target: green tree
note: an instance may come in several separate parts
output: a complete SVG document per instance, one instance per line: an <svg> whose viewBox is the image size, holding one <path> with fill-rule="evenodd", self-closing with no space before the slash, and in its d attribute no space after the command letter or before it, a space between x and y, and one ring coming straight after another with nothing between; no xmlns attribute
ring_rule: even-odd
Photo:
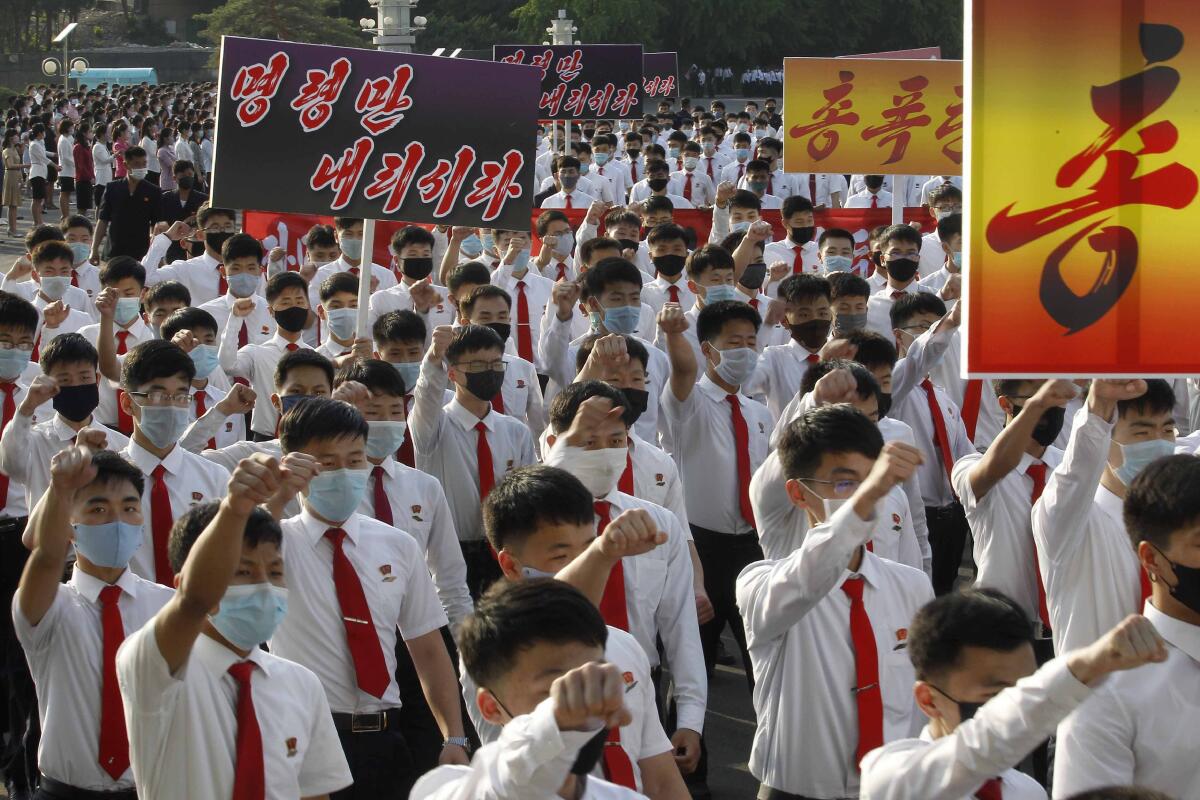
<svg viewBox="0 0 1200 800"><path fill-rule="evenodd" d="M490 50L493 44L516 43L522 41L513 13L522 0L438 0L426 13L422 6L417 13L424 13L428 20L427 28L418 38L420 49L428 51L440 46L450 49L461 48L468 50Z"/></svg>
<svg viewBox="0 0 1200 800"><path fill-rule="evenodd" d="M558 9L565 6L568 10L568 16L575 20L580 30L577 38L586 43L641 43L648 51L655 51L660 40L659 30L664 18L664 3L639 0L575 0L568 4L558 0L529 0L512 12L518 24L518 29L524 43L538 43L548 40L546 29L551 19L557 16Z"/></svg>
<svg viewBox="0 0 1200 800"><path fill-rule="evenodd" d="M197 20L204 26L200 36L219 45L222 35L231 35L298 42L362 47L368 45L355 22L335 15L338 0L229 0L209 13L197 15Z"/></svg>

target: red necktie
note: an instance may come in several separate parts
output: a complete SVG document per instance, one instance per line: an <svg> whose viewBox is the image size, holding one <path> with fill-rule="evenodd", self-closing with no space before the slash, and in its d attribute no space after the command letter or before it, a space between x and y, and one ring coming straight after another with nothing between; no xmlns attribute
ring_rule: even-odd
<svg viewBox="0 0 1200 800"><path fill-rule="evenodd" d="M122 409L121 398L125 393L123 389L117 389L117 420L119 432L127 436L131 436L133 431L133 418ZM116 333L117 343L116 355L123 355L127 353L128 349L127 343L128 339L131 335L130 331L123 330Z"/></svg>
<svg viewBox="0 0 1200 800"><path fill-rule="evenodd" d="M409 431L406 426L404 439L397 453L397 460L404 465L411 467L415 467L415 459L412 440ZM405 413L407 417L411 395L407 393L404 397Z"/></svg>
<svg viewBox="0 0 1200 800"><path fill-rule="evenodd" d="M748 301L749 305L756 310L760 309L759 308L759 299L755 298Z"/></svg>
<svg viewBox="0 0 1200 800"><path fill-rule="evenodd" d="M707 165L707 174L709 178L715 182L713 170L713 160L711 157L706 159Z"/></svg>
<svg viewBox="0 0 1200 800"><path fill-rule="evenodd" d="M638 181L637 172L637 162L631 159L630 164L632 182L635 183Z"/></svg>
<svg viewBox="0 0 1200 800"><path fill-rule="evenodd" d="M627 451L626 466L618 482L618 491L633 496L635 495L635 490L634 477L631 453Z"/></svg>
<svg viewBox="0 0 1200 800"><path fill-rule="evenodd" d="M934 388L930 380L926 378L919 384L926 394L932 422L934 429L934 442L942 459L943 465L948 479L951 475L954 462L951 452L945 421L940 404L937 400Z"/></svg>
<svg viewBox="0 0 1200 800"><path fill-rule="evenodd" d="M801 274L803 271L803 252L802 245L793 245L794 253L793 274Z"/></svg>
<svg viewBox="0 0 1200 800"><path fill-rule="evenodd" d="M773 175L769 176L767 189L766 194L774 194L773 189Z"/></svg>
<svg viewBox="0 0 1200 800"><path fill-rule="evenodd" d="M206 414L206 391L198 391L194 394L195 406L195 414L197 421ZM216 449L216 442L215 438L210 438L205 445L209 449Z"/></svg>
<svg viewBox="0 0 1200 800"><path fill-rule="evenodd" d="M216 268L218 272L218 296L225 295L228 290L227 278L226 277L222 265L218 264Z"/></svg>
<svg viewBox="0 0 1200 800"><path fill-rule="evenodd" d="M357 277L360 273L359 267L351 266L348 271L353 275Z"/></svg>
<svg viewBox="0 0 1200 800"><path fill-rule="evenodd" d="M505 412L502 391L502 389L496 393L491 400L492 407L497 413L504 414Z"/></svg>
<svg viewBox="0 0 1200 800"><path fill-rule="evenodd" d="M40 347L41 333L39 333L35 341L33 350L31 354L30 360L36 363L40 361Z"/></svg>
<svg viewBox="0 0 1200 800"><path fill-rule="evenodd" d="M853 644L855 665L855 686L853 691L856 700L859 733L855 763L860 763L867 753L883 744L883 713L876 642L871 623L863 602L864 579L860 577L847 579L841 587L850 600L850 631Z"/></svg>
<svg viewBox="0 0 1200 800"><path fill-rule="evenodd" d="M565 261L559 261L557 267L556 280L564 280L567 275L567 267Z"/></svg>
<svg viewBox="0 0 1200 800"><path fill-rule="evenodd" d="M108 585L102 589L99 596L103 642L101 705L98 759L100 766L115 780L119 780L130 765L127 732L115 665L116 653L125 636L119 605L119 600L122 590L117 585Z"/></svg>
<svg viewBox="0 0 1200 800"><path fill-rule="evenodd" d="M293 352L299 349L299 345L294 342L289 342L286 346L286 351Z"/></svg>
<svg viewBox="0 0 1200 800"><path fill-rule="evenodd" d="M677 285L672 285L667 288L670 302L678 304L680 301L680 291Z"/></svg>
<svg viewBox="0 0 1200 800"><path fill-rule="evenodd" d="M731 394L725 397L731 408L731 418L735 441L737 464L739 495L739 503L742 516L752 528L756 527L749 494L749 489L752 473L749 449L748 427L740 409L740 403L737 395Z"/></svg>
<svg viewBox="0 0 1200 800"><path fill-rule="evenodd" d="M359 689L377 698L382 697L391 682L381 645L373 623L372 616L359 577L344 551L343 545L347 535L342 528L329 528L324 535L333 545L333 579Z"/></svg>
<svg viewBox="0 0 1200 800"><path fill-rule="evenodd" d="M805 357L806 364L810 366L819 363L820 359L819 354L811 353Z"/></svg>
<svg viewBox="0 0 1200 800"><path fill-rule="evenodd" d="M14 395L17 387L15 383L0 383L0 392L3 396L2 411L2 421L0 421L0 431L5 427L15 414L15 402ZM0 512L6 507L9 492L10 480L8 475L0 473Z"/></svg>
<svg viewBox="0 0 1200 800"><path fill-rule="evenodd" d="M573 205L571 196L569 193L565 195L565 208L569 210L573 209Z"/></svg>
<svg viewBox="0 0 1200 800"><path fill-rule="evenodd" d="M999 777L987 780L973 796L978 800L1003 800L1002 783Z"/></svg>
<svg viewBox="0 0 1200 800"><path fill-rule="evenodd" d="M265 796L265 773L262 737L255 711L251 679L255 666L253 662L243 661L231 665L228 671L238 684L237 727L235 773L232 800L262 800Z"/></svg>
<svg viewBox="0 0 1200 800"><path fill-rule="evenodd" d="M386 493L384 484L386 475L385 471L381 465L377 465L372 468L374 511L375 518L379 521L389 525L393 525L393 517L391 507Z"/></svg>
<svg viewBox="0 0 1200 800"><path fill-rule="evenodd" d="M248 344L248 329L247 322L243 318L238 335L238 348L240 349Z"/></svg>
<svg viewBox="0 0 1200 800"><path fill-rule="evenodd" d="M809 184L810 200L814 206L817 205L817 182L815 173L809 173Z"/></svg>
<svg viewBox="0 0 1200 800"><path fill-rule="evenodd" d="M487 438L488 427L481 421L474 426L478 433L477 440L477 451L478 473L481 503L487 496L494 486L494 464L491 450Z"/></svg>
<svg viewBox="0 0 1200 800"><path fill-rule="evenodd" d="M609 782L625 787L636 792L637 788L636 781L631 760L621 745L620 727L614 727L609 730L603 753L603 773Z"/></svg>
<svg viewBox="0 0 1200 800"><path fill-rule="evenodd" d="M532 345L531 326L528 299L525 291L526 285L525 281L520 280L516 282L517 294L517 343L518 355L527 361L533 363L534 359Z"/></svg>
<svg viewBox="0 0 1200 800"><path fill-rule="evenodd" d="M902 290L894 290L891 294L891 299L894 301L904 297L907 293Z"/></svg>
<svg viewBox="0 0 1200 800"><path fill-rule="evenodd" d="M969 438L974 442L977 426L981 402L983 383L981 379L971 379L966 382L962 411L962 418Z"/></svg>
<svg viewBox="0 0 1200 800"><path fill-rule="evenodd" d="M683 192L683 197L690 201L692 196L692 175L689 171L686 176Z"/></svg>
<svg viewBox="0 0 1200 800"><path fill-rule="evenodd" d="M737 181L739 181L743 178L744 174L744 165L739 163L738 168L738 174Z"/></svg>
<svg viewBox="0 0 1200 800"><path fill-rule="evenodd" d="M599 605L599 609L603 618L607 624L625 631L629 630L628 613L623 565L623 560L618 560L611 571ZM606 501L599 500L594 502L594 509L598 518L597 527L597 536L602 535L611 520L610 504Z"/></svg>
<svg viewBox="0 0 1200 800"><path fill-rule="evenodd" d="M874 209L879 207L878 200L878 195L872 195L871 205L870 207Z"/></svg>
<svg viewBox="0 0 1200 800"><path fill-rule="evenodd" d="M174 518L167 486L165 482L165 467L160 463L152 472L151 508L152 538L156 582L165 586L173 587L174 573L170 565L168 554L168 544Z"/></svg>
<svg viewBox="0 0 1200 800"><path fill-rule="evenodd" d="M71 286L77 287L79 286L78 277L77 271L73 267L71 278Z"/></svg>
<svg viewBox="0 0 1200 800"><path fill-rule="evenodd" d="M1046 629L1050 630L1050 620L1044 585L1041 577L1039 560L1037 553L1036 544L1034 544L1034 564L1038 587L1038 611L1039 617ZM1031 504L1035 504L1042 494L1045 486L1047 466L1043 463L1034 463L1029 466L1025 473L1032 479L1033 485L1031 496Z"/></svg>

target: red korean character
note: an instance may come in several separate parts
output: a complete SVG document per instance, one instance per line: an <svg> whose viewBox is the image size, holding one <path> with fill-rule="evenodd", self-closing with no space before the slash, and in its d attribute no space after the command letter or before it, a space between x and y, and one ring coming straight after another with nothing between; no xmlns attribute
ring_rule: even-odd
<svg viewBox="0 0 1200 800"><path fill-rule="evenodd" d="M840 139L839 132L834 126L840 125L849 126L858 125L859 115L852 111L853 101L850 95L853 90L854 73L843 69L839 74L839 84L823 90L822 94L827 102L810 116L816 122L806 125L796 125L791 128L788 135L797 139L810 136L806 147L809 157L816 161L820 161L831 155L838 145Z"/></svg>
<svg viewBox="0 0 1200 800"><path fill-rule="evenodd" d="M911 138L911 128L927 127L932 121L930 116L922 113L926 107L921 100L930 80L924 76L918 75L899 82L899 85L907 94L893 95L893 106L880 112L886 123L869 127L863 130L861 136L864 141L868 141L877 136L881 136L877 146L881 147L890 144L892 148L889 158L883 164L890 164L902 160Z"/></svg>
<svg viewBox="0 0 1200 800"><path fill-rule="evenodd" d="M594 111L598 117L604 117L615 90L613 85L610 81L597 90L588 101L588 107ZM633 95L636 99L636 87Z"/></svg>
<svg viewBox="0 0 1200 800"><path fill-rule="evenodd" d="M352 147L345 149L340 159L335 160L333 156L324 154L310 179L310 188L317 191L327 188L334 188L335 194L331 209L338 210L343 208L349 203L367 161L373 151L374 143L370 137L360 137Z"/></svg>
<svg viewBox="0 0 1200 800"><path fill-rule="evenodd" d="M620 118L626 117L632 108L638 104L638 98L637 87L635 83L630 83L623 89L617 90L613 99L611 108L614 115Z"/></svg>
<svg viewBox="0 0 1200 800"><path fill-rule="evenodd" d="M581 57L581 50L575 49L571 55L560 58L556 66L556 71L562 81L568 83L577 78L582 68Z"/></svg>
<svg viewBox="0 0 1200 800"><path fill-rule="evenodd" d="M522 193L522 187L514 182L524 163L524 157L520 152L514 149L505 154L503 163L492 161L486 161L481 164L483 175L472 184L472 191L465 197L465 206L473 207L487 200L483 220L490 222L498 217L508 199L519 197Z"/></svg>
<svg viewBox="0 0 1200 800"><path fill-rule="evenodd" d="M591 93L591 86L587 83L583 83L577 88L570 90L569 98L564 107L564 111L574 117L583 117L588 104L588 99Z"/></svg>
<svg viewBox="0 0 1200 800"><path fill-rule="evenodd" d="M283 52L277 52L271 57L266 65L259 63L241 67L233 78L230 91L230 100L240 100L236 113L242 127L254 126L269 112L270 103L277 91L290 65L289 56Z"/></svg>
<svg viewBox="0 0 1200 800"><path fill-rule="evenodd" d="M673 74L662 79L660 86L660 96L669 96L673 94L675 90L675 77Z"/></svg>
<svg viewBox="0 0 1200 800"><path fill-rule="evenodd" d="M293 110L300 111L300 123L305 132L311 132L319 129L327 123L332 113L332 107L340 97L351 71L351 63L347 58L343 57L335 61L328 72L318 69L308 70L306 83L302 87L299 95L293 99L290 105Z"/></svg>
<svg viewBox="0 0 1200 800"><path fill-rule="evenodd" d="M417 170L424 159L425 151L424 146L419 142L411 142L402 153L387 153L382 156L382 168L375 173L374 180L364 191L365 198L373 200L386 195L382 210L385 214L394 214L402 207Z"/></svg>
<svg viewBox="0 0 1200 800"><path fill-rule="evenodd" d="M503 57L499 60L503 63L521 64L524 62L525 52L523 49L518 49L511 54Z"/></svg>
<svg viewBox="0 0 1200 800"><path fill-rule="evenodd" d="M935 134L937 139L941 140L956 133L943 147L941 152L957 164L961 164L962 158L962 148L963 102L963 85L955 85L955 93L959 102L952 103L945 108L947 117L939 126Z"/></svg>
<svg viewBox="0 0 1200 800"><path fill-rule="evenodd" d="M541 69L541 78L544 80L550 64L553 59L553 51L547 48L541 55L535 56L531 59L530 64Z"/></svg>
<svg viewBox="0 0 1200 800"><path fill-rule="evenodd" d="M392 76L364 81L355 103L355 110L363 115L361 124L367 131L376 136L391 129L403 119L403 112L411 107L412 99L405 93L413 75L413 68L408 64L396 66Z"/></svg>
<svg viewBox="0 0 1200 800"><path fill-rule="evenodd" d="M643 92L648 98L656 96L659 79L657 76L649 80L643 79Z"/></svg>
<svg viewBox="0 0 1200 800"><path fill-rule="evenodd" d="M560 82L552 92L543 92L539 106L539 110L546 110L552 118L557 116L567 88L566 84Z"/></svg>
<svg viewBox="0 0 1200 800"><path fill-rule="evenodd" d="M440 158L434 169L420 178L418 182L418 188L422 202L429 203L437 197L437 204L434 209L434 216L440 218L452 211L467 175L477 159L473 147L464 145L458 149L453 163Z"/></svg>

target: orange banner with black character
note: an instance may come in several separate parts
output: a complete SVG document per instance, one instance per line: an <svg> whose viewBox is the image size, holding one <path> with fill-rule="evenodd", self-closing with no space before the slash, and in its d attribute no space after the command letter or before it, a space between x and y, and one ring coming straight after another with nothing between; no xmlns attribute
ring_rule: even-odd
<svg viewBox="0 0 1200 800"><path fill-rule="evenodd" d="M1200 77L1200 7L1191 0L1146 0L1138 3L1086 0L1008 0L1002 3L973 0L968 24L969 202L967 241L967 370L973 376L1150 376L1200 373L1200 331L1193 308L1200 281L1189 257L1200 222L1197 171L1200 167L1200 111L1185 87Z"/></svg>

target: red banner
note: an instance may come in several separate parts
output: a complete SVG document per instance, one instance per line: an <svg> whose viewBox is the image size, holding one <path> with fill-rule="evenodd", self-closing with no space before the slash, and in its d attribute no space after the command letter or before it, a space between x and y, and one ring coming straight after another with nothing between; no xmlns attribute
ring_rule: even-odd
<svg viewBox="0 0 1200 800"><path fill-rule="evenodd" d="M314 224L332 225L332 217L247 210L244 214L244 231L260 239L268 250L278 246L286 251L290 268L296 268L304 261L305 251L302 239ZM866 274L866 257L870 230L878 226L891 224L891 209L831 209L815 212L816 237L829 228L842 228L852 232L855 242L855 270ZM694 231L697 245L707 243L711 228L711 214L705 211L693 210L677 210L673 215L675 223ZM381 220L376 223L374 262L383 265L390 265L393 261L388 245L394 232L409 223ZM936 223L924 207L905 208L904 221L918 224L923 233L933 232ZM773 225L773 240L781 240L787 235L778 211L764 211L762 217ZM577 230L587 212L582 209L563 211ZM542 211L535 208L530 225L534 255L540 250L540 243L534 232L535 221Z"/></svg>

